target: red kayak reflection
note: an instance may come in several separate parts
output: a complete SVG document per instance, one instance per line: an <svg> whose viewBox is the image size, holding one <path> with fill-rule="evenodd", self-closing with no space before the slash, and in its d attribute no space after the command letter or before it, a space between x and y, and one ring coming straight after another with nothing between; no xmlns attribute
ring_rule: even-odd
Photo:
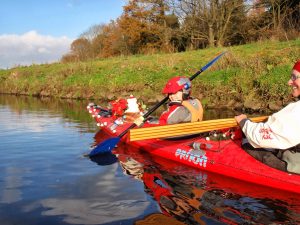
<svg viewBox="0 0 300 225"><path fill-rule="evenodd" d="M144 183L145 191L148 194L156 201L164 215L171 217L186 224L300 224L300 195L249 183L224 176L188 167L162 158L157 156L150 155L140 149L135 149L122 143L114 150L112 155L116 156L125 174L132 176ZM95 136L96 144L101 142L109 137L105 133L100 131ZM97 159L91 159L96 162L101 158L103 161L104 156L98 156ZM112 159L111 164L117 161Z"/></svg>

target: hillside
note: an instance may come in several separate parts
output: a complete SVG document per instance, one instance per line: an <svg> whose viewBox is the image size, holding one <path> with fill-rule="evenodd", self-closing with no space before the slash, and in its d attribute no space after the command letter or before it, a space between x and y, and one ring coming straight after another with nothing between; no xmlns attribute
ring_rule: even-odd
<svg viewBox="0 0 300 225"><path fill-rule="evenodd" d="M132 94L150 104L163 98L161 91L167 80L171 77L180 75L191 76L221 52L228 51L225 55L210 68L193 81L193 96L200 98L206 107L226 107L258 111L270 109L275 110L281 107L291 100L288 95L290 91L287 83L292 65L300 56L300 39L292 41L282 42L274 41L262 42L226 48L214 48L170 54L141 55L124 57L126 56L93 61L64 64L60 63L19 67L7 70L0 70L0 93L46 97L71 98L80 98L101 100L114 99Z"/></svg>

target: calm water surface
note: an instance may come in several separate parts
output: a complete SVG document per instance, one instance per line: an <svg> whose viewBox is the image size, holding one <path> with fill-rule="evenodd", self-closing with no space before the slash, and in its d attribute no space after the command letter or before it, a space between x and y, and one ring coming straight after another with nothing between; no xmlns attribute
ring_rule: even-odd
<svg viewBox="0 0 300 225"><path fill-rule="evenodd" d="M115 151L116 155L108 155L91 160L82 156L95 142L107 138L98 129L86 111L87 102L19 97L0 95L0 217L0 224L8 225L13 224L29 225L42 224L196 224L300 224L300 196L264 188L181 166L155 159L132 150L125 146L120 145Z"/></svg>

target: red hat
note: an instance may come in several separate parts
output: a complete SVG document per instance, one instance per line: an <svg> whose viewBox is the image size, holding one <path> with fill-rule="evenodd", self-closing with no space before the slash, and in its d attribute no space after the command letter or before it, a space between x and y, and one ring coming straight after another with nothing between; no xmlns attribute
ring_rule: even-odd
<svg viewBox="0 0 300 225"><path fill-rule="evenodd" d="M298 60L295 64L293 68L293 70L298 70L296 71L300 72L300 60Z"/></svg>
<svg viewBox="0 0 300 225"><path fill-rule="evenodd" d="M165 86L162 92L165 94L173 94L181 90L187 91L190 92L191 84L190 79L186 77L178 76L179 77L174 77L169 80Z"/></svg>

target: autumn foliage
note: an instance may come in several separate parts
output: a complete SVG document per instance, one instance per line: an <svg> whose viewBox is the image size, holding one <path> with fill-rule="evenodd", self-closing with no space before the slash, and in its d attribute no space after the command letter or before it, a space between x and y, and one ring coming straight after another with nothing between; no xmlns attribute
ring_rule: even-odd
<svg viewBox="0 0 300 225"><path fill-rule="evenodd" d="M238 45L268 39L285 40L294 39L299 37L300 31L300 5L299 0L254 0L250 1L238 0L129 0L123 8L123 12L121 16L108 24L94 25L71 44L71 52L62 57L62 62L79 61L86 61L91 59L113 57L111 56L142 54L149 54L161 52L177 52L195 49L200 49L208 47Z"/></svg>

